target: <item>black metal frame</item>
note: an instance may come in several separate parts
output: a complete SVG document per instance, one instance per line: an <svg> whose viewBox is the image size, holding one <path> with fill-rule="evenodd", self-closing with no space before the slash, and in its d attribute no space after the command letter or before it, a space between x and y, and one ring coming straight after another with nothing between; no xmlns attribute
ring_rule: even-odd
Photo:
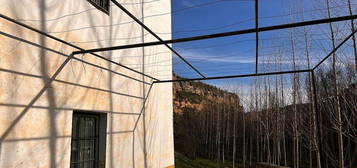
<svg viewBox="0 0 357 168"><path fill-rule="evenodd" d="M29 108L33 106L35 102L45 91L52 81L54 81L63 68L72 58L80 61L84 61L73 56L80 54L86 54L88 53L96 57L131 71L149 78L153 80L150 85L150 88L144 99L143 107L142 108L135 123L133 130L119 132L124 133L134 132L137 126L139 119L143 112L152 87L156 84L178 82L192 81L211 80L217 79L240 78L286 74L305 73L311 73L314 96L313 99L313 103L317 102L314 70L324 62L357 32L357 29L348 36L334 49L316 65L311 69L287 71L283 71L259 73L258 69L259 45L259 32L263 32L283 29L307 26L342 21L352 20L357 19L357 15L344 16L325 19L314 20L264 27L259 27L258 14L258 0L255 0L255 28L218 33L192 37L167 40L163 40L119 3L115 0L110 0L114 4L152 35L153 35L158 41L109 47L90 49L84 49L58 38L41 31L0 13L0 17L8 21L30 30L38 33L54 40L72 47L78 50L68 55L23 39L1 32L0 34L17 40L23 41L29 44L48 50L67 57L66 61L62 64L48 81L43 89L33 98L29 104L23 111L20 116L20 119L23 115L23 113L27 112ZM218 38L253 33L254 33L256 34L256 72L251 74L246 74L226 76L206 77L196 68L191 64L168 44L194 41ZM160 80L151 76L106 58L95 53L96 52L108 51L134 48L151 46L155 46L158 45L164 45L175 54L199 75L202 77L200 78L183 79L173 80ZM2 139L8 135L10 129L14 126L11 126L4 134L1 138ZM94 64L92 65L111 72L115 72L103 67ZM316 113L316 117L319 118L318 113ZM315 106L316 110L319 107ZM19 118L15 123L16 124L18 122Z"/></svg>
<svg viewBox="0 0 357 168"><path fill-rule="evenodd" d="M300 73L311 72L311 70L310 69L306 69L304 70L284 71L269 72L263 73L255 73L238 75L224 76L219 76L203 78L194 78L186 79L168 80L155 81L152 83L161 83L178 82L197 81L206 80L212 80L223 79L238 78L253 77L262 76L279 75L285 74Z"/></svg>
<svg viewBox="0 0 357 168"><path fill-rule="evenodd" d="M159 45L164 45L176 43L188 42L202 40L218 38L225 37L247 34L259 32L263 32L277 30L307 26L315 25L319 24L330 23L334 22L345 21L353 19L357 19L357 15L353 15L351 16L344 16L325 19L320 19L308 21L298 22L271 26L254 28L227 32L212 34L198 36L182 38L169 40L142 43L133 44L118 46L99 48L85 50L79 51L74 52L74 54L82 54L94 52L108 51L126 49L142 47L154 46Z"/></svg>
<svg viewBox="0 0 357 168"><path fill-rule="evenodd" d="M111 51L116 50L144 47L150 46L163 45L167 47L203 78L186 79L189 80L200 80L213 79L234 78L254 76L261 76L265 73L258 73L258 62L256 62L256 74L248 74L227 76L211 77L206 77L196 68L186 60L178 53L171 47L167 44L195 41L201 40L218 38L239 35L252 33L256 33L256 61L258 61L259 39L258 33L261 32L269 31L313 25L343 21L352 20L357 19L357 15L344 16L325 19L322 19L307 21L264 27L258 27L258 0L256 0L255 11L256 28L219 33L206 35L183 38L168 40L163 40L119 3L115 0L111 0L114 4L134 20L140 25L147 31L160 41L116 46L91 49L84 49L44 32L27 25L0 13L0 17L8 21L30 30L67 45L80 50L72 52L69 56L71 55L75 59L74 55L84 54L88 53L96 57L109 62L133 72L134 72L154 80L153 84L154 83L159 83L160 80L156 78L111 60L97 54L95 52ZM340 47L350 38L357 32L354 31L332 51L313 68L309 70L314 70L333 54ZM24 40L20 38L15 36L9 35L3 32L0 32L0 35L11 36L17 40ZM268 75L281 74L281 72L269 72ZM298 73L302 70L296 71L287 71L284 73ZM45 47L34 43L32 44L39 47L43 48ZM64 55L64 54L54 50L53 51L59 54ZM47 48L47 50L53 50L48 48Z"/></svg>

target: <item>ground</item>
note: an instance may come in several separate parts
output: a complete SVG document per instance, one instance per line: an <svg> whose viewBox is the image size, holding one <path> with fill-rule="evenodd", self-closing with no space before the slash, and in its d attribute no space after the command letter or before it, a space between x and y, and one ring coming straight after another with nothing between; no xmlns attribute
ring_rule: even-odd
<svg viewBox="0 0 357 168"><path fill-rule="evenodd" d="M202 158L192 159L189 158L179 153L175 152L175 167L178 168L217 168L217 163L214 161ZM220 164L219 168L232 168L232 163L230 162L228 162L224 164ZM242 168L242 165L236 164L235 168Z"/></svg>

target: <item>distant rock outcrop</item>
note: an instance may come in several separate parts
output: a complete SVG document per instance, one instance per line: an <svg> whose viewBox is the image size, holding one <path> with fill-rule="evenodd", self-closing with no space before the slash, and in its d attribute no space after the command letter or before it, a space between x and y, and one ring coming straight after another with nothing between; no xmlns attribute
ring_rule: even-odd
<svg viewBox="0 0 357 168"><path fill-rule="evenodd" d="M173 82L174 109L174 113L178 114L182 113L183 108L195 109L195 111L203 111L205 108L205 104L209 103L210 105L224 103L228 104L233 103L240 106L240 101L239 96L235 94L221 89L214 86L210 85L200 82L192 81L187 82ZM174 79L185 79L178 76L174 75Z"/></svg>

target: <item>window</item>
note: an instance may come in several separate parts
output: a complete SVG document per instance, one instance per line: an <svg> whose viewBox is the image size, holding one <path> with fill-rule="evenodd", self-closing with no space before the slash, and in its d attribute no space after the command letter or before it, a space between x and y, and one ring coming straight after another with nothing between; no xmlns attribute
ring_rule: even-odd
<svg viewBox="0 0 357 168"><path fill-rule="evenodd" d="M110 0L87 0L98 9L109 15L109 9L110 5L109 4Z"/></svg>
<svg viewBox="0 0 357 168"><path fill-rule="evenodd" d="M100 168L104 167L105 161L105 139L106 133L106 115L93 113L79 112L73 112L72 129L71 152L71 168Z"/></svg>

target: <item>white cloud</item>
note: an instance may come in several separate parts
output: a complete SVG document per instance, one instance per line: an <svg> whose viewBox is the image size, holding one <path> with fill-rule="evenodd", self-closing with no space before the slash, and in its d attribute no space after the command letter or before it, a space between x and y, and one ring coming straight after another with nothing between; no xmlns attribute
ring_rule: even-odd
<svg viewBox="0 0 357 168"><path fill-rule="evenodd" d="M214 55L206 52L200 51L186 51L182 50L184 51L179 51L184 58L195 61L199 60L207 62L220 63L236 63L255 64L256 59L254 54L252 55L247 55L240 53L234 54L236 53L224 54L216 54ZM290 57L291 56L283 56L283 60L277 61L273 58L270 58L266 56L260 56L259 59L259 64L272 64L270 65L276 64L278 67L278 64L291 65L292 68L293 64L293 63ZM307 66L306 59L307 58L297 58L296 61L296 65L299 66ZM312 66L316 65L322 58L315 58L310 61L311 65ZM326 64L329 61L325 61Z"/></svg>
<svg viewBox="0 0 357 168"><path fill-rule="evenodd" d="M190 0L183 0L181 1L183 6L188 7L193 7L194 5L194 3Z"/></svg>
<svg viewBox="0 0 357 168"><path fill-rule="evenodd" d="M195 60L199 60L212 62L231 63L255 63L255 58L242 56L232 56L214 55L201 52L182 51L182 52L179 53L182 53L183 57L188 59Z"/></svg>

